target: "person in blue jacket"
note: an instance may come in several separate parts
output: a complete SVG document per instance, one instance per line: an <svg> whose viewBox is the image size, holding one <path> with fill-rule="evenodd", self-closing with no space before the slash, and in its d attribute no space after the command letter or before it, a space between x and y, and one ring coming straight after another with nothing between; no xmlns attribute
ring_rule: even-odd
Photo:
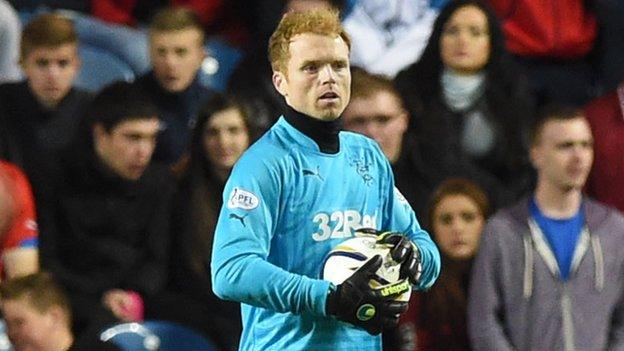
<svg viewBox="0 0 624 351"><path fill-rule="evenodd" d="M243 327L240 350L381 350L381 331L395 325L408 303L395 301L395 296L383 296L380 290L371 288L369 282L383 262L380 256L372 257L344 282L336 286L320 278L323 262L329 251L339 243L354 236L354 230L365 227L394 232L386 237L394 245L393 254L401 264L401 274L417 289L426 289L433 284L440 271L439 252L427 233L420 226L410 205L395 187L391 167L379 147L372 139L353 133L341 131L341 115L350 99L349 39L341 25L337 12L328 9L300 13L291 12L284 15L269 42L269 54L273 72L272 80L276 89L285 98L288 108L273 126L243 155L234 168L224 190L222 207L215 232L211 266L214 293L221 298L241 302Z"/></svg>

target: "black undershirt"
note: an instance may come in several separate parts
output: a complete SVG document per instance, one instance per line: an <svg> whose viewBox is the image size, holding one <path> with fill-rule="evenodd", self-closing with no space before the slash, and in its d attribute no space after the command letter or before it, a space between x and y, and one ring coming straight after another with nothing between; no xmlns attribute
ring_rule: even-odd
<svg viewBox="0 0 624 351"><path fill-rule="evenodd" d="M288 106L284 114L286 121L298 130L316 142L321 152L329 154L336 154L340 148L338 135L342 128L342 117L331 121L326 121L314 118L297 111Z"/></svg>

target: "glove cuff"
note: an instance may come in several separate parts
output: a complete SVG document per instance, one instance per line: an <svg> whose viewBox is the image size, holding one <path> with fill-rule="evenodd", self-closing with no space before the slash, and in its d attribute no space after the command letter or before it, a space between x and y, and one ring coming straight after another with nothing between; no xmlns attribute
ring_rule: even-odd
<svg viewBox="0 0 624 351"><path fill-rule="evenodd" d="M326 315L336 315L338 311L339 300L340 292L338 291L339 287L337 287L333 284L330 284L327 294L325 307Z"/></svg>

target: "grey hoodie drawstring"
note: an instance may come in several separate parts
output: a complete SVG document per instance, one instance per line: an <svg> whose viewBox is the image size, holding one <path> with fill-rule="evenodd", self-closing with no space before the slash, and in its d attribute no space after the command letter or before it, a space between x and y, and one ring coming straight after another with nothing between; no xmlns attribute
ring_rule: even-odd
<svg viewBox="0 0 624 351"><path fill-rule="evenodd" d="M534 260L532 246L532 238L528 235L524 235L523 240L524 254L525 258L524 263L523 286L523 298L528 299L532 296L533 282L533 270ZM595 272L594 275L595 279L594 286L597 292L601 292L604 287L604 258L599 236L589 234L592 251L594 258L594 268Z"/></svg>
<svg viewBox="0 0 624 351"><path fill-rule="evenodd" d="M595 235L591 235L591 241L592 251L594 256L595 270L595 289L599 292L603 291L604 283L604 259L599 237Z"/></svg>
<svg viewBox="0 0 624 351"><path fill-rule="evenodd" d="M523 239L525 259L524 271L523 280L523 294L524 298L528 300L531 297L533 285L533 254L531 242L531 238L527 235L523 235Z"/></svg>

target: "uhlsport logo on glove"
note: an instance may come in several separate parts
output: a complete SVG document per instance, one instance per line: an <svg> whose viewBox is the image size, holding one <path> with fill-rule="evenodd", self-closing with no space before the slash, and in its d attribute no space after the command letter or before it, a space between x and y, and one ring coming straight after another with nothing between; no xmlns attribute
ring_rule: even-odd
<svg viewBox="0 0 624 351"><path fill-rule="evenodd" d="M363 321L367 321L371 319L375 316L376 312L376 310L374 306L370 304L364 304L358 308L356 315L359 320Z"/></svg>

